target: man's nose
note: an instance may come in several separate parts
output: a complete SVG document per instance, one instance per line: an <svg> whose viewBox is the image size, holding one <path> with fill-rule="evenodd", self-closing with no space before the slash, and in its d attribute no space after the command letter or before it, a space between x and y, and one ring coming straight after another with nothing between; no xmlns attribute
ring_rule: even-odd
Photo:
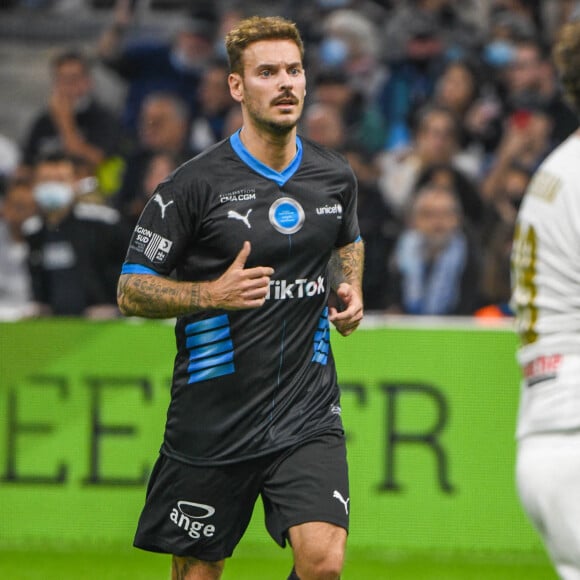
<svg viewBox="0 0 580 580"><path fill-rule="evenodd" d="M293 85L294 80L292 76L288 73L286 71L282 71L280 75L280 87L284 89L291 88Z"/></svg>

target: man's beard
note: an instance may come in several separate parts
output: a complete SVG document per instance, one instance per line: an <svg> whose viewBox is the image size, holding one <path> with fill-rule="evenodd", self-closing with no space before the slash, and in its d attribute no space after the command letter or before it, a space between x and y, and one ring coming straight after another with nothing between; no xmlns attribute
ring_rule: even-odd
<svg viewBox="0 0 580 580"><path fill-rule="evenodd" d="M286 121L282 120L283 121L268 118L261 114L253 107L251 103L247 103L247 111L254 124L274 135L282 137L287 135L295 129L298 123L299 115L294 119Z"/></svg>
<svg viewBox="0 0 580 580"><path fill-rule="evenodd" d="M267 120L255 118L254 120L258 126L260 126L267 130L271 133L275 135L280 137L285 136L292 132L297 125L297 121L295 121L285 124L271 120Z"/></svg>

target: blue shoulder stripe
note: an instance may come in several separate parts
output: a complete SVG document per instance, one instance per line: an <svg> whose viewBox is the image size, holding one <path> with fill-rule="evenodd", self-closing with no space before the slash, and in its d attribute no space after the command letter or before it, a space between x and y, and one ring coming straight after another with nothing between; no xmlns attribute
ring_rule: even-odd
<svg viewBox="0 0 580 580"><path fill-rule="evenodd" d="M142 265L129 263L126 263L122 265L121 274L146 274L158 276L162 275L152 269Z"/></svg>

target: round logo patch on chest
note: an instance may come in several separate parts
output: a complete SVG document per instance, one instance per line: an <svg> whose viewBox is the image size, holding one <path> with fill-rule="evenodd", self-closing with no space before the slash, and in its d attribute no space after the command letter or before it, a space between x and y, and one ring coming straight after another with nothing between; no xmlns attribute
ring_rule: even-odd
<svg viewBox="0 0 580 580"><path fill-rule="evenodd" d="M300 204L295 200L288 197L283 197L278 199L270 206L269 213L269 221L276 230L283 234L294 234L302 228L305 218L304 210Z"/></svg>

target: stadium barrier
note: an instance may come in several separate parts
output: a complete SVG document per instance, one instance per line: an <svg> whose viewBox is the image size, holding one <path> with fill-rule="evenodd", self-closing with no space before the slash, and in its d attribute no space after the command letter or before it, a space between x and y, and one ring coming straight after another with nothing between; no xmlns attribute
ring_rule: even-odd
<svg viewBox="0 0 580 580"><path fill-rule="evenodd" d="M508 327L483 327L475 322L432 323L427 319L411 322L401 319L373 319L348 339L331 334L342 390L342 412L348 439L352 505L350 545L389 550L420 550L542 552L539 540L522 512L514 488L514 431L520 375L514 359L516 337ZM100 322L58 319L0 323L0 547L51 543L108 542L130 544L143 499L147 478L161 441L170 387L170 376L175 347L172 324L153 321L127 320ZM256 543L271 542L263 527L260 501L245 541Z"/></svg>

